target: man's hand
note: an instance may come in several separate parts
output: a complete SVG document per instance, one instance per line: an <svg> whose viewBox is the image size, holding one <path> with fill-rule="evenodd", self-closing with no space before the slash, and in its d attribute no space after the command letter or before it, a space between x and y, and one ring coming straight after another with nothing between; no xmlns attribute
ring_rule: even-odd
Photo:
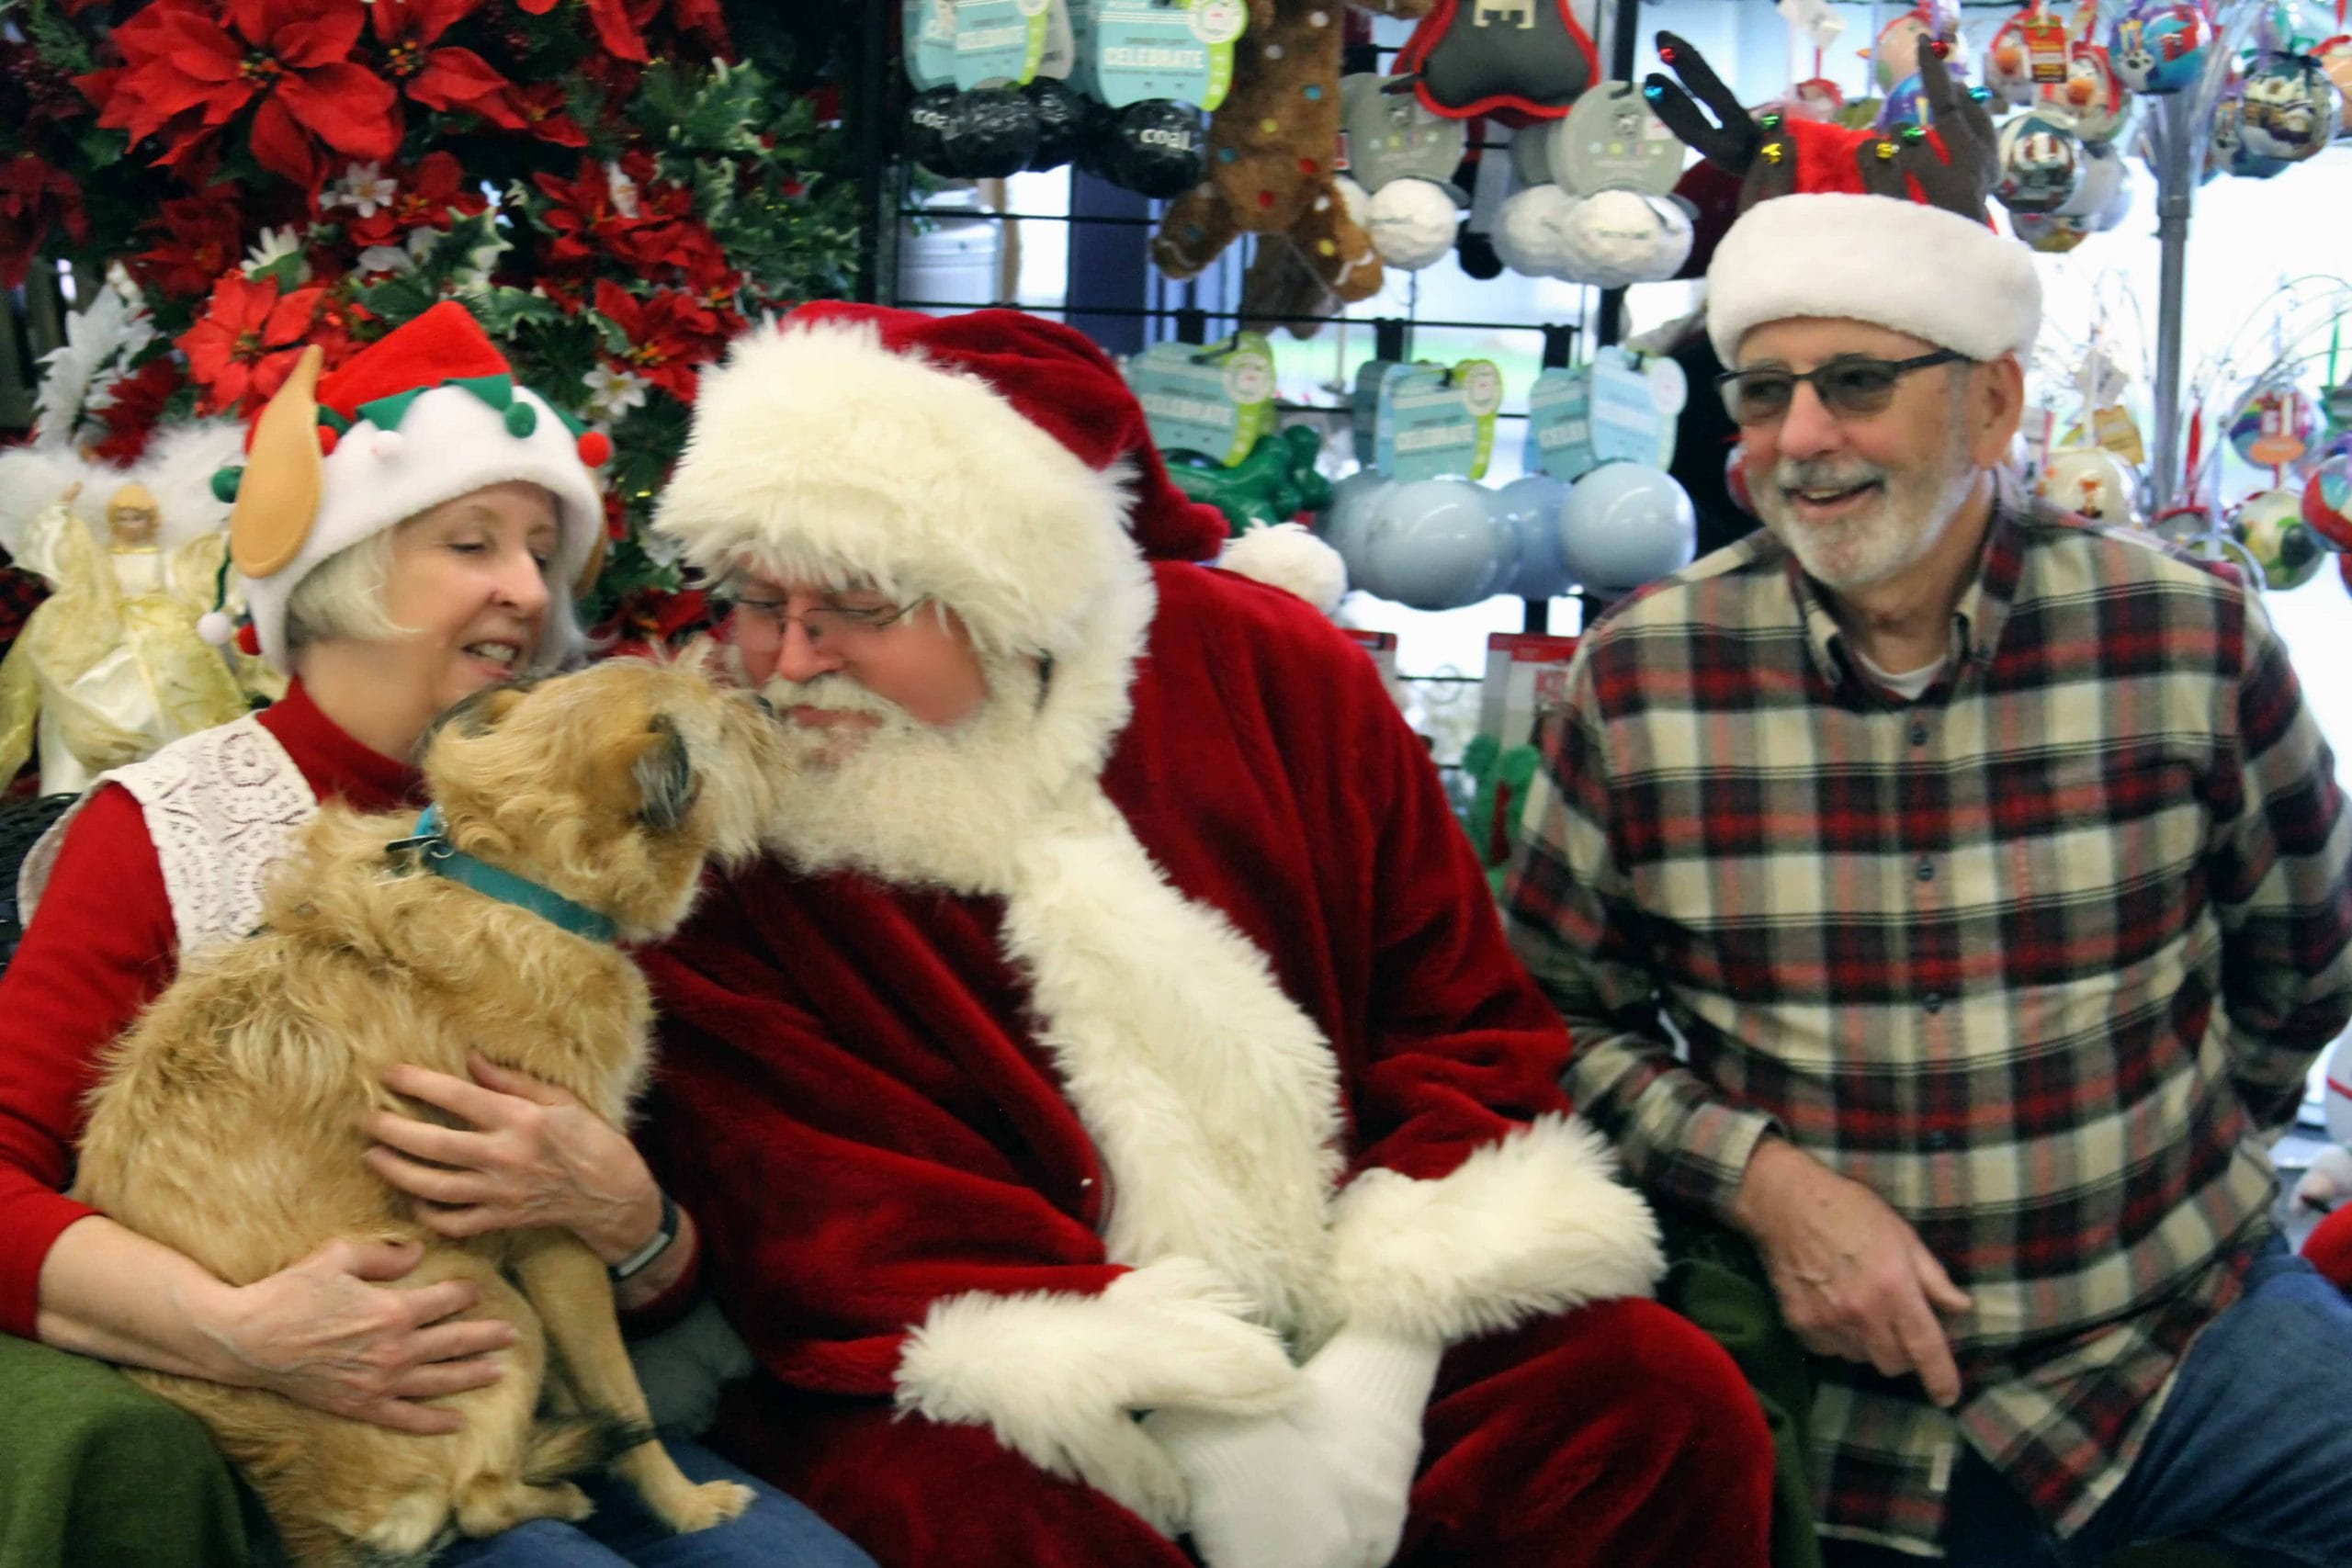
<svg viewBox="0 0 2352 1568"><path fill-rule="evenodd" d="M642 1247L660 1225L661 1190L628 1137L563 1090L499 1066L476 1055L469 1060L470 1081L403 1063L385 1071L385 1087L461 1117L471 1128L451 1128L379 1110L368 1112L361 1126L378 1143L365 1156L371 1168L393 1186L427 1202L419 1218L441 1235L462 1237L511 1228L549 1227L570 1230L610 1265Z"/></svg>
<svg viewBox="0 0 2352 1568"><path fill-rule="evenodd" d="M1731 1218L1759 1247L1786 1321L1807 1349L1867 1364L1889 1377L1916 1372L1930 1400L1949 1408L1962 1393L1960 1377L1939 1314L1967 1311L1973 1301L1956 1287L1908 1223L1869 1189L1838 1175L1778 1136L1759 1141L1746 1171Z"/></svg>

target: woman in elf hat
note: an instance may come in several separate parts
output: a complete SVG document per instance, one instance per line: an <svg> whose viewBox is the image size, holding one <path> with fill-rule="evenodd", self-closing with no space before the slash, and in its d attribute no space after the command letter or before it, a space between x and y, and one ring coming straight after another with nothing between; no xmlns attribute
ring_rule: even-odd
<svg viewBox="0 0 2352 1568"><path fill-rule="evenodd" d="M610 447L514 380L507 364L462 307L443 303L322 378L312 348L254 423L245 466L215 480L236 487L230 541L257 651L293 680L284 701L106 775L28 858L20 901L31 924L0 986L0 1330L81 1355L274 1390L304 1404L409 1431L453 1431L458 1421L432 1397L494 1381L510 1328L464 1317L475 1292L456 1281L397 1290L420 1250L352 1238L272 1277L238 1288L63 1196L93 1058L166 985L182 959L253 929L265 874L324 798L372 812L413 802L420 779L406 759L436 713L487 684L561 666L581 646L570 591L593 577L605 537L594 469ZM453 1235L527 1224L571 1227L614 1265L623 1307L652 1310L691 1291L692 1247L628 1141L556 1091L484 1066L476 1083L416 1071L396 1086L480 1130L479 1201L434 1213ZM727 1527L665 1544L664 1562L863 1563L867 1561L788 1499L765 1488L758 1506ZM603 1529L541 1521L462 1550L465 1562L628 1562L624 1510ZM95 1370L3 1341L8 1360L69 1383ZM398 1184L424 1167L381 1146L369 1161ZM723 1472L714 1455L673 1443L682 1466ZM206 635L225 642L232 628L216 612Z"/></svg>

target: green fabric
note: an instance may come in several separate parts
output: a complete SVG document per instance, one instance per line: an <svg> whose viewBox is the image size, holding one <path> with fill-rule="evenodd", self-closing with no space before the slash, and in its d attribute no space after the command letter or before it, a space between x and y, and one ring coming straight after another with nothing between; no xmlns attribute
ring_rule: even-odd
<svg viewBox="0 0 2352 1568"><path fill-rule="evenodd" d="M109 1365L6 1335L0 1338L0 1568L119 1568L121 1564L170 1562L175 1568L265 1568L286 1561L256 1497L241 1484L197 1418L136 1385Z"/></svg>
<svg viewBox="0 0 2352 1568"><path fill-rule="evenodd" d="M1660 1292L1660 1301L1696 1325L1724 1348L1747 1378L1765 1416L1774 1451L1774 1504L1770 1561L1773 1568L1822 1568L1823 1558L1816 1532L1806 1423L1814 1387L1804 1349L1782 1323L1764 1269L1747 1242L1713 1221L1661 1202L1657 1205L1670 1265Z"/></svg>

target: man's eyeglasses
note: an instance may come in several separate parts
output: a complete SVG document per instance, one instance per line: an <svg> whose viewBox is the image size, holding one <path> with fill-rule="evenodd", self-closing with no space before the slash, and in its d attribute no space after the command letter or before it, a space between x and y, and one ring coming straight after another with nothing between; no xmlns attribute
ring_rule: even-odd
<svg viewBox="0 0 2352 1568"><path fill-rule="evenodd" d="M1941 349L1901 361L1851 355L1836 356L1808 372L1797 373L1781 367L1725 371L1715 378L1727 414L1742 427L1768 423L1786 416L1798 383L1810 383L1826 409L1836 418L1863 418L1882 412L1891 404L1901 378L1913 371L1939 365L1968 361L1968 356L1952 350Z"/></svg>
<svg viewBox="0 0 2352 1568"><path fill-rule="evenodd" d="M797 614L789 613L786 601L755 593L725 597L724 604L779 638L786 626L797 621L814 644L852 645L894 626L929 602L926 596L904 604L849 604L827 602L811 605Z"/></svg>

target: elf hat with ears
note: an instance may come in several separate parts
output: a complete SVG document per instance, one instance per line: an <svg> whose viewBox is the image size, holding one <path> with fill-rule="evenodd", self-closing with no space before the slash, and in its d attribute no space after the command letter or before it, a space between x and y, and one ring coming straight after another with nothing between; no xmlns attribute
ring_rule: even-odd
<svg viewBox="0 0 2352 1568"><path fill-rule="evenodd" d="M215 475L215 493L234 493L229 547L261 653L280 671L289 671L286 606L302 580L337 553L442 502L499 482L526 481L543 486L554 499L560 532L553 580L584 591L601 563L605 531L594 469L611 456L608 438L581 427L536 393L515 384L508 363L461 305L445 301L397 329L322 378L321 349L309 347L249 432L246 467Z"/></svg>
<svg viewBox="0 0 2352 1568"><path fill-rule="evenodd" d="M1991 227L1985 199L1999 171L1995 130L1984 100L1953 77L1939 41L1926 33L1917 38L1916 60L1933 123L1883 131L1852 129L1773 111L1751 117L1691 46L1668 32L1657 35L1659 55L1681 82L1651 73L1643 92L1668 127L1739 185L1739 210L1708 265L1707 330L1723 362L1734 365L1740 342L1754 326L1799 317L1856 320L1893 329L1978 360L2029 354L2039 330L2041 295L2038 274L2028 248Z"/></svg>

